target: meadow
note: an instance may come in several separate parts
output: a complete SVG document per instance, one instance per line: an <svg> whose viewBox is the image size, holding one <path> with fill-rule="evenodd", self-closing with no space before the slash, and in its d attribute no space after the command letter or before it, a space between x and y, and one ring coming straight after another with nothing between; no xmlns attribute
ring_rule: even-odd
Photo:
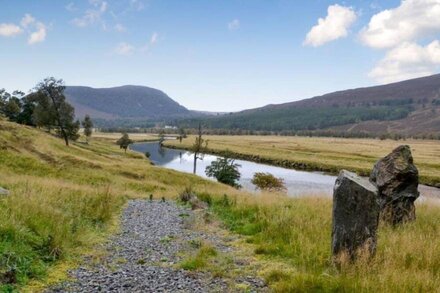
<svg viewBox="0 0 440 293"><path fill-rule="evenodd" d="M0 291L38 292L45 286L66 278L66 270L78 265L79 256L88 255L97 260L103 252L101 244L118 229L118 217L127 200L134 198L148 198L152 193L155 199L165 198L175 200L182 191L189 186L210 206L205 212L206 225L239 236L234 245L249 252L250 262L258 268L257 272L275 292L302 292L306 291L325 292L435 292L440 286L440 206L435 202L427 201L417 205L417 221L395 229L385 226L380 226L378 252L372 260L362 259L354 264L345 263L340 269L332 265L330 251L331 217L331 199L324 197L288 198L279 194L252 194L194 176L152 166L144 155L131 152L125 153L108 138L93 138L88 145L81 140L66 148L61 140L43 131L0 120L0 186L12 191L10 195L0 199L0 272L1 280ZM213 257L213 252L197 254L197 262L186 262L184 268L203 271L211 269L202 258ZM17 278L16 284L6 284L6 278ZM288 141L278 147L287 148ZM191 137L184 142L190 144Z"/></svg>
<svg viewBox="0 0 440 293"><path fill-rule="evenodd" d="M208 140L209 152L222 155L228 154L232 157L291 168L318 171L324 171L336 175L341 169L345 169L356 172L361 175L368 176L375 162L380 158L388 154L396 147L402 144L410 145L415 163L419 169L421 183L440 186L440 142L433 140L414 140L410 139L398 141L392 140L331 138L315 137L254 136L219 136L207 135L203 138ZM166 146L178 148L190 148L195 139L192 135L181 142L172 140L164 142Z"/></svg>

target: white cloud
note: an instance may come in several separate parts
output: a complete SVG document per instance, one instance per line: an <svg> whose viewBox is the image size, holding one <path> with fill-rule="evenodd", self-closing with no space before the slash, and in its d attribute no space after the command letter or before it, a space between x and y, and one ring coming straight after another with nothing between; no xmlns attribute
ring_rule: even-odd
<svg viewBox="0 0 440 293"><path fill-rule="evenodd" d="M125 56L132 55L135 51L136 50L135 47L127 43L123 42L122 42L114 49L114 53L118 54L119 55L123 55Z"/></svg>
<svg viewBox="0 0 440 293"><path fill-rule="evenodd" d="M382 83L388 83L413 78L434 74L440 68L440 42L436 40L425 46L421 46L415 43L406 42L389 51L383 59L373 68L369 74L370 77Z"/></svg>
<svg viewBox="0 0 440 293"><path fill-rule="evenodd" d="M350 26L354 23L357 18L356 12L350 7L346 7L336 4L328 7L327 16L324 18L318 18L318 24L313 27L308 33L304 42L304 45L308 45L310 46L317 47L334 40L348 36L348 30Z"/></svg>
<svg viewBox="0 0 440 293"><path fill-rule="evenodd" d="M0 26L0 36L7 37L11 37L19 34L23 32L23 30L18 26L14 24L8 23L1 23Z"/></svg>
<svg viewBox="0 0 440 293"><path fill-rule="evenodd" d="M13 24L0 24L0 36L13 36L21 33L25 30L29 34L28 39L28 44L32 45L36 43L42 42L45 40L47 33L47 28L45 24L41 22L36 20L33 16L29 14L25 14L23 18L21 19L20 23L21 27L17 25Z"/></svg>
<svg viewBox="0 0 440 293"><path fill-rule="evenodd" d="M26 28L27 27L32 24L35 23L35 19L32 15L28 14L25 14L25 15L22 19L20 23L22 27Z"/></svg>
<svg viewBox="0 0 440 293"><path fill-rule="evenodd" d="M440 32L440 0L402 0L399 7L392 9L384 10L374 15L367 26L360 33L360 38L365 45L375 48L391 48L400 45L402 42L413 41L420 38L435 34Z"/></svg>
<svg viewBox="0 0 440 293"><path fill-rule="evenodd" d="M127 31L126 30L126 29L122 24L118 23L114 26L115 31L122 33Z"/></svg>
<svg viewBox="0 0 440 293"><path fill-rule="evenodd" d="M84 12L83 16L78 18L74 18L72 21L73 24L79 27L86 27L93 24L97 23L101 23L105 28L105 24L102 20L102 15L106 12L108 8L108 4L106 1L98 0L89 0L89 2L92 6L92 8L88 9Z"/></svg>
<svg viewBox="0 0 440 293"><path fill-rule="evenodd" d="M31 34L28 39L28 44L32 45L33 44L37 43L42 42L45 40L47 34L46 30L46 26L42 23L41 22L37 22L36 25L37 30L31 33Z"/></svg>
<svg viewBox="0 0 440 293"><path fill-rule="evenodd" d="M228 23L228 29L231 30L236 30L240 28L240 21L237 19L236 19L232 20L232 21Z"/></svg>
<svg viewBox="0 0 440 293"><path fill-rule="evenodd" d="M150 44L153 45L157 43L158 41L159 34L155 32L154 32L151 37L150 40Z"/></svg>

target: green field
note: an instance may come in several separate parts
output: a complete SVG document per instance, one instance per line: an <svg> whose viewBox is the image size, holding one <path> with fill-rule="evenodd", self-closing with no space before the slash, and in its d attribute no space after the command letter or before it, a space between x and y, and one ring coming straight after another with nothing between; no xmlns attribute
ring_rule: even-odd
<svg viewBox="0 0 440 293"><path fill-rule="evenodd" d="M17 284L0 285L0 291L15 290L34 292L65 277L66 270L78 265L78 256L90 255L98 261L102 252L96 244L101 243L117 230L119 213L129 198L147 198L152 193L156 199L162 198L175 199L184 188L191 186L200 197L210 204L205 228L215 229L238 236L235 245L249 254L249 261L274 292L411 292L436 292L440 286L440 206L434 201L427 201L417 206L417 221L400 228L380 227L377 256L371 260L361 260L354 264L344 264L339 270L332 265L330 251L331 199L324 197L289 198L274 194L253 195L194 176L152 166L143 155L131 152L125 154L109 139L92 139L90 144L77 142L66 148L61 140L42 131L8 122L0 121L0 186L10 190L10 196L0 199L0 277L12 269L16 271ZM361 155L366 148L367 162L388 151L395 142L351 140L360 142L354 145L348 142L345 150L340 150L338 160L350 150ZM255 141L270 141L266 152L282 157L292 138L248 137L256 155L258 148ZM326 158L325 150L329 151L329 145L321 146L325 140L310 140L310 146L302 152L311 162L312 145L316 149L323 148L322 153L317 152L316 157ZM198 256L196 263L188 261L182 267L203 271L213 269L202 265L205 253ZM439 148L432 142L420 142L425 151L431 150L432 161ZM417 162L425 157L415 141L413 145ZM244 149L245 143L238 136L229 140L237 142L237 148ZM337 148L345 140L334 140L333 153L338 153ZM210 137L210 147L220 146L215 137ZM300 142L292 148L299 154ZM188 146L192 139L188 138L184 143ZM425 162L429 165L429 155ZM379 145L373 149L374 142ZM306 143L309 139L300 139Z"/></svg>
<svg viewBox="0 0 440 293"><path fill-rule="evenodd" d="M346 169L357 172L361 175L369 175L374 163L380 158L386 155L399 145L404 144L410 145L414 156L415 163L419 169L422 183L440 186L440 141L431 140L406 140L402 141L371 139L356 139L334 138L308 137L260 136L204 136L209 141L208 146L210 152L216 154L224 154L228 152L234 157L296 169L324 171L336 174L342 169ZM166 141L165 146L181 148L190 148L195 138L190 136L181 142L177 141Z"/></svg>

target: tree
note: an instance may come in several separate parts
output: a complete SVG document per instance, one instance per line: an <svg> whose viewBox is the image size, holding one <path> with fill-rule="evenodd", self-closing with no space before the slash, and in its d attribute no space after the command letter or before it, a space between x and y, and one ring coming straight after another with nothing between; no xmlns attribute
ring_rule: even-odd
<svg viewBox="0 0 440 293"><path fill-rule="evenodd" d="M232 186L236 188L242 187L236 182L240 179L241 175L237 168L242 167L238 164L236 164L234 159L224 158L217 158L217 160L212 162L211 165L206 168L205 172L208 177L212 177L216 178L220 182Z"/></svg>
<svg viewBox="0 0 440 293"><path fill-rule="evenodd" d="M159 145L162 146L164 141L165 141L165 132L162 128L159 133Z"/></svg>
<svg viewBox="0 0 440 293"><path fill-rule="evenodd" d="M91 138L92 133L93 123L89 115L85 115L85 117L83 121L82 120L82 125L84 129L84 134L86 137L87 144L89 141L90 136Z"/></svg>
<svg viewBox="0 0 440 293"><path fill-rule="evenodd" d="M121 138L115 143L120 146L121 149L124 149L125 153L129 145L133 143L134 142L130 139L128 134L127 133L123 133Z"/></svg>
<svg viewBox="0 0 440 293"><path fill-rule="evenodd" d="M253 184L259 189L261 190L274 191L285 191L286 189L284 182L282 178L278 178L269 173L260 172L256 172L258 173L255 173L251 182Z"/></svg>
<svg viewBox="0 0 440 293"><path fill-rule="evenodd" d="M179 128L179 135L178 140L179 138L180 143L182 143L182 139L185 138L186 138L186 134L184 128Z"/></svg>
<svg viewBox="0 0 440 293"><path fill-rule="evenodd" d="M193 173L196 174L197 160L203 160L203 153L207 151L208 140L205 141L202 137L202 130L201 125L199 122L198 133L198 134L192 147L192 151L194 152L194 158Z"/></svg>
<svg viewBox="0 0 440 293"><path fill-rule="evenodd" d="M67 147L69 144L69 139L77 139L78 137L77 131L79 130L79 121L74 122L74 108L67 102L64 94L65 86L63 80L58 80L53 77L50 77L45 79L37 85L35 89L37 93L38 100L38 104L36 108L37 116L44 117L44 119L37 119L39 122L44 124L41 126L50 126L54 122L58 133L65 141Z"/></svg>

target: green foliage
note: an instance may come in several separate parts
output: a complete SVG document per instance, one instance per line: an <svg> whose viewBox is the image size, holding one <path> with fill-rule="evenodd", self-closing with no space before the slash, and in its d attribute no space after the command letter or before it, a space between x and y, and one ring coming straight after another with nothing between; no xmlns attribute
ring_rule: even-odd
<svg viewBox="0 0 440 293"><path fill-rule="evenodd" d="M206 167L205 173L209 177L216 178L219 182L238 188L242 187L238 183L241 176L240 172L238 170L239 167L242 167L238 164L236 164L234 159L224 158L217 158L217 160L212 162L210 166Z"/></svg>
<svg viewBox="0 0 440 293"><path fill-rule="evenodd" d="M129 145L133 143L134 142L130 139L128 134L127 133L123 133L121 138L115 143L120 146L121 149L124 149L125 153Z"/></svg>
<svg viewBox="0 0 440 293"><path fill-rule="evenodd" d="M205 119L204 118L203 123L207 128L216 129L241 129L261 131L304 130L314 130L364 121L373 120L387 121L388 120L395 120L405 118L413 110L411 105L392 106L384 105L376 106L340 107L300 107L266 108L242 112ZM183 125L195 128L200 119L193 119L180 123Z"/></svg>
<svg viewBox="0 0 440 293"><path fill-rule="evenodd" d="M69 145L69 139L75 140L79 137L78 132L80 124L79 121L74 121L75 116L74 109L66 100L64 93L65 87L63 80L58 80L53 77L48 77L41 82L36 86L35 93L36 106L34 114L37 125L49 128L53 126L57 127L57 132L65 141L66 145Z"/></svg>
<svg viewBox="0 0 440 293"><path fill-rule="evenodd" d="M285 191L286 189L284 182L282 178L278 178L269 173L260 172L256 172L258 173L255 173L251 181L251 183L255 185L258 189L262 190L273 191Z"/></svg>
<svg viewBox="0 0 440 293"><path fill-rule="evenodd" d="M82 125L84 129L84 135L86 136L87 140L91 137L92 133L93 125L93 123L89 115L86 115L83 121L82 120Z"/></svg>

